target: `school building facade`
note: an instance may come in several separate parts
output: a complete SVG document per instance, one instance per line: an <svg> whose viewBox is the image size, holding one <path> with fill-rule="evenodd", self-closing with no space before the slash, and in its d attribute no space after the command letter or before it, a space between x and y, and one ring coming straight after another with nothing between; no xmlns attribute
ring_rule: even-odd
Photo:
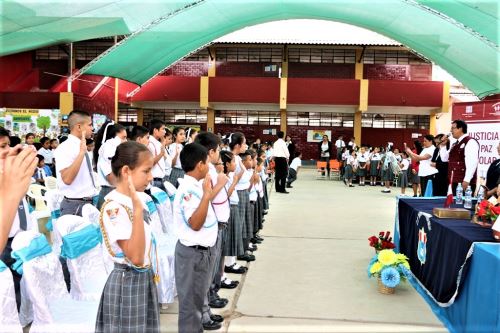
<svg viewBox="0 0 500 333"><path fill-rule="evenodd" d="M66 46L54 46L0 58L0 65L10 68L9 74L0 78L0 107L15 108L60 108L64 114L74 108L108 116L126 124L146 124L153 118L163 119L169 125L198 126L202 129L224 134L236 131L243 131L251 142L258 137L265 141L275 141L274 132L281 129L290 135L305 159L317 159L318 144L307 140L308 131L331 130L333 142L341 134L347 143L350 137L355 137L358 144L381 145L392 142L397 146L436 130L436 115L449 112L449 84L432 80L432 63L399 44L371 45L303 43L215 43L192 54L139 87L126 81L94 75L84 75L72 83L71 92L67 92L67 81L65 75L83 66L109 47L112 39L103 39L73 43L71 58Z"/></svg>

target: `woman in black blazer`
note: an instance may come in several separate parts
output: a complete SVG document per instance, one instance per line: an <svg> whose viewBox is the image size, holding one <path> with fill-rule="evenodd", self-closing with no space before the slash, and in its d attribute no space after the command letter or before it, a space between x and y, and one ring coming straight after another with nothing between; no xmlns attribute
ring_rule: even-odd
<svg viewBox="0 0 500 333"><path fill-rule="evenodd" d="M327 163L327 170L328 178L330 175L330 170L329 161L334 158L332 154L333 152L332 148L332 144L329 140L328 135L323 135L322 141L318 143L319 155L319 161L326 161ZM322 174L324 177L324 172Z"/></svg>
<svg viewBox="0 0 500 333"><path fill-rule="evenodd" d="M434 180L436 184L433 184L433 196L446 196L448 187L448 162L442 162L440 155L440 149L438 148L434 150L434 153L431 160L431 166L437 168L438 172ZM447 138L445 134L439 134L433 139L437 147ZM449 146L449 141L446 145Z"/></svg>

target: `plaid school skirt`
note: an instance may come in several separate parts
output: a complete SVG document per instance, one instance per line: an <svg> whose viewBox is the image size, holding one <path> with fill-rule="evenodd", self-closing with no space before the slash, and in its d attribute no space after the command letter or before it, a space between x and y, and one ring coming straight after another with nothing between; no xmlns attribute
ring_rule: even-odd
<svg viewBox="0 0 500 333"><path fill-rule="evenodd" d="M379 161L377 160L375 160L370 162L370 171L369 173L371 177L378 177L379 175L379 169L377 168L378 166Z"/></svg>
<svg viewBox="0 0 500 333"><path fill-rule="evenodd" d="M178 180L179 178L183 178L185 174L183 170L179 168L174 167L173 169L172 167L171 173L169 178L169 182L175 186L177 189L179 185Z"/></svg>
<svg viewBox="0 0 500 333"><path fill-rule="evenodd" d="M243 227L244 221L241 217L238 205L234 205L230 204L230 217L228 221L228 226L225 235L224 247L223 252L224 256L238 256L244 254L243 233Z"/></svg>
<svg viewBox="0 0 500 333"><path fill-rule="evenodd" d="M126 265L115 263L115 267L109 276L103 291L100 301L96 322L95 333L106 332L127 333L144 332L153 333L160 332L159 309L158 303L157 288L153 281L153 273L151 269L145 272L139 272Z"/></svg>
<svg viewBox="0 0 500 333"><path fill-rule="evenodd" d="M248 190L238 190L237 192L239 199L238 210L239 208L240 215L243 221L242 236L243 239L249 239L253 237L253 217L250 205L249 194Z"/></svg>

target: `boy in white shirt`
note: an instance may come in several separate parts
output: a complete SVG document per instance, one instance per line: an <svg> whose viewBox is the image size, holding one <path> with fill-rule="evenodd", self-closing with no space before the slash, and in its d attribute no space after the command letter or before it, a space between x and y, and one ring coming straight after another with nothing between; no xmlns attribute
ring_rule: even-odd
<svg viewBox="0 0 500 333"><path fill-rule="evenodd" d="M45 178L47 177L46 173L44 169L45 165L44 160L44 156L43 156L39 154L37 156L38 160L38 164L34 174L33 177L36 183L41 185L45 185Z"/></svg>
<svg viewBox="0 0 500 333"><path fill-rule="evenodd" d="M203 332L202 317L202 310L204 298L208 291L210 253L209 249L215 245L218 233L218 226L217 219L211 204L212 191L211 178L208 173L209 167L208 153L206 148L196 143L187 145L180 153L181 164L186 174L179 182L179 186L175 196L173 209L174 213L173 220L179 240L176 245L175 252L175 277L179 303L178 329L179 333L188 332Z"/></svg>
<svg viewBox="0 0 500 333"><path fill-rule="evenodd" d="M287 188L292 188L291 184L297 179L298 172L301 166L302 166L301 159L302 155L299 151L295 151L295 156L290 165L288 177L287 182Z"/></svg>

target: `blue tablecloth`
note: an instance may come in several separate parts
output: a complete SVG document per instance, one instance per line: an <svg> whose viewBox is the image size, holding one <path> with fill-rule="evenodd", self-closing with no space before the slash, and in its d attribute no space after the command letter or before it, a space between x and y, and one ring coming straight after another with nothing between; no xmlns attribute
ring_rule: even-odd
<svg viewBox="0 0 500 333"><path fill-rule="evenodd" d="M451 332L500 332L500 271L500 244L495 243L490 230L472 224L467 220L441 219L431 216L433 207L442 207L444 199L406 199L399 198L397 206L395 233L395 242L399 251L409 257L413 276L408 280L424 298L437 316Z"/></svg>

